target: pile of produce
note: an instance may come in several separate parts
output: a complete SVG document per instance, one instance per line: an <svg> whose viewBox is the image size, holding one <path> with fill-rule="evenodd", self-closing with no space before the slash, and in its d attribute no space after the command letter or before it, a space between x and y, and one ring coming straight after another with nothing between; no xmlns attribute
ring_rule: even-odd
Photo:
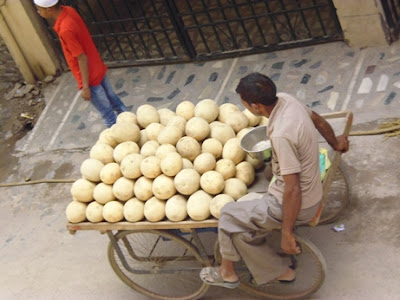
<svg viewBox="0 0 400 300"><path fill-rule="evenodd" d="M219 218L220 210L226 203L234 201L247 194L247 190L255 178L255 170L263 166L263 161L256 160L243 151L240 145L240 140L251 128L268 123L268 118L255 116L247 110L242 111L236 106L230 103L226 103L219 106L211 99L203 99L195 105L188 101L181 102L174 111L164 108L158 110L153 106L146 104L139 106L136 113L126 112L119 114L116 124L100 133L97 143L90 149L90 157L82 162L80 170L83 177L74 182L71 188L72 200L65 209L68 222L75 223L87 221L92 222L118 222L122 221L135 222L144 221L157 222L167 220L177 222L188 218L199 221L212 217Z"/></svg>

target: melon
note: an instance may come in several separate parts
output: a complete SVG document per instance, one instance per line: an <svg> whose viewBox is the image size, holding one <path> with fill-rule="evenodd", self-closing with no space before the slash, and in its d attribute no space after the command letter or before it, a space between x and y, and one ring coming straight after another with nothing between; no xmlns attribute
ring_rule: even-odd
<svg viewBox="0 0 400 300"><path fill-rule="evenodd" d="M162 124L158 123L151 123L145 128L147 140L152 140L157 141L158 136L160 132L164 127Z"/></svg>
<svg viewBox="0 0 400 300"><path fill-rule="evenodd" d="M182 169L174 178L174 183L176 190L180 193L184 195L190 195L197 191L199 189L200 185L200 175L196 170L192 169Z"/></svg>
<svg viewBox="0 0 400 300"><path fill-rule="evenodd" d="M136 114L137 116L137 120L139 124L142 128L146 128L149 124L154 123L160 123L160 118L158 112L156 108L148 104L143 104L137 108Z"/></svg>
<svg viewBox="0 0 400 300"><path fill-rule="evenodd" d="M248 190L246 185L244 182L237 178L230 178L225 181L225 188L224 186L223 194L227 194L231 196L236 200L242 197L247 194Z"/></svg>
<svg viewBox="0 0 400 300"><path fill-rule="evenodd" d="M72 201L67 205L66 210L66 216L68 221L72 223L77 223L82 222L86 220L86 210L87 204L79 201Z"/></svg>
<svg viewBox="0 0 400 300"><path fill-rule="evenodd" d="M215 169L218 172L223 175L224 179L226 180L230 178L234 177L234 176L236 172L236 166L234 162L232 160L228 159L221 159L217 161Z"/></svg>
<svg viewBox="0 0 400 300"><path fill-rule="evenodd" d="M217 119L219 112L219 108L217 104L214 100L210 99L204 99L202 100L196 104L194 112L194 116L197 117L203 118L205 120L209 123L210 123Z"/></svg>
<svg viewBox="0 0 400 300"><path fill-rule="evenodd" d="M239 179L244 182L247 186L249 186L254 182L255 178L255 170L253 166L250 162L244 161L243 161L237 165L236 166L236 170L235 177Z"/></svg>
<svg viewBox="0 0 400 300"><path fill-rule="evenodd" d="M226 119L225 123L231 126L233 130L237 133L248 126L248 118L240 111L234 111L229 114L229 118Z"/></svg>
<svg viewBox="0 0 400 300"><path fill-rule="evenodd" d="M176 115L184 117L186 121L190 119L195 116L194 115L195 106L192 102L188 101L181 101L176 108Z"/></svg>
<svg viewBox="0 0 400 300"><path fill-rule="evenodd" d="M162 160L166 157L167 154L173 152L177 153L176 147L174 145L168 144L162 144L156 149L155 156L156 156Z"/></svg>
<svg viewBox="0 0 400 300"><path fill-rule="evenodd" d="M113 155L114 161L119 164L122 162L123 158L132 153L139 153L140 151L139 147L136 142L128 141L119 144L114 148Z"/></svg>
<svg viewBox="0 0 400 300"><path fill-rule="evenodd" d="M170 144L175 146L179 140L182 136L182 132L180 128L173 126L165 126L160 132L158 136L157 140L160 145L165 144Z"/></svg>
<svg viewBox="0 0 400 300"><path fill-rule="evenodd" d="M142 162L141 161L140 169L141 173L146 177L151 179L155 178L162 173L160 163L161 165L161 161L158 157L154 156L149 156L145 158L144 158Z"/></svg>
<svg viewBox="0 0 400 300"><path fill-rule="evenodd" d="M248 126L253 127L258 125L261 119L261 116L257 116L255 115L247 109L246 108L243 112L243 114L247 117L248 121Z"/></svg>
<svg viewBox="0 0 400 300"><path fill-rule="evenodd" d="M78 201L83 202L91 202L93 199L93 192L96 186L96 184L90 181L83 178L77 180L72 184L71 189L71 193L74 198Z"/></svg>
<svg viewBox="0 0 400 300"><path fill-rule="evenodd" d="M217 159L222 155L222 151L223 147L221 142L218 140L214 138L208 138L203 141L201 146L203 154L204 153L210 153Z"/></svg>
<svg viewBox="0 0 400 300"><path fill-rule="evenodd" d="M158 222L164 219L165 217L165 211L166 201L158 199L158 198L154 196L145 202L144 207L144 215L147 220L151 222Z"/></svg>
<svg viewBox="0 0 400 300"><path fill-rule="evenodd" d="M208 171L201 175L200 181L200 185L203 190L209 194L215 195L220 193L224 189L225 183L224 177L219 173L216 171Z"/></svg>
<svg viewBox="0 0 400 300"><path fill-rule="evenodd" d="M233 138L229 140L228 140L223 147L222 157L225 159L229 159L233 161L236 165L237 164L244 160L246 156L246 152L241 148L240 144L240 140L237 138Z"/></svg>
<svg viewBox="0 0 400 300"><path fill-rule="evenodd" d="M97 202L101 204L105 204L111 201L115 200L115 196L113 192L113 186L108 184L103 183L99 183L95 188L93 192L93 197Z"/></svg>
<svg viewBox="0 0 400 300"><path fill-rule="evenodd" d="M139 153L145 157L151 156L155 155L157 148L161 145L156 141L150 140L146 142L145 142L141 148Z"/></svg>
<svg viewBox="0 0 400 300"><path fill-rule="evenodd" d="M210 129L210 137L219 140L222 144L223 145L230 139L235 137L236 136L235 132L232 128L231 126L221 122L216 121L210 124L211 131Z"/></svg>
<svg viewBox="0 0 400 300"><path fill-rule="evenodd" d="M124 218L129 222L136 222L141 221L144 217L144 202L139 200L136 198L131 198L124 204L123 215L124 213Z"/></svg>
<svg viewBox="0 0 400 300"><path fill-rule="evenodd" d="M185 136L180 139L176 145L177 152L183 157L181 158L186 158L193 162L196 157L201 153L201 146L197 140L192 137L186 136Z"/></svg>
<svg viewBox="0 0 400 300"><path fill-rule="evenodd" d="M166 201L165 210L166 217L171 221L176 222L182 221L186 219L187 217L187 211L186 207L187 203L187 199L184 196L177 194L170 198Z"/></svg>
<svg viewBox="0 0 400 300"><path fill-rule="evenodd" d="M232 196L225 194L221 194L217 195L213 198L212 199L210 203L210 212L212 216L218 219L219 219L221 210L226 204L231 202L235 202L234 198Z"/></svg>
<svg viewBox="0 0 400 300"><path fill-rule="evenodd" d="M210 132L210 127L208 122L202 118L198 117L194 117L187 121L185 130L186 136L192 137L193 138L200 142L207 138Z"/></svg>
<svg viewBox="0 0 400 300"><path fill-rule="evenodd" d="M118 123L127 122L132 123L138 125L137 118L137 117L134 113L126 111L119 114L118 115L116 121Z"/></svg>
<svg viewBox="0 0 400 300"><path fill-rule="evenodd" d="M101 170L100 173L100 177L101 181L107 184L113 184L116 180L122 176L121 169L120 171L120 167L117 163L113 162L113 163L106 164Z"/></svg>
<svg viewBox="0 0 400 300"><path fill-rule="evenodd" d="M112 135L112 131L111 128L107 128L101 132L99 136L99 140L97 140L101 143L107 144L114 148L115 147L118 145L118 142L114 139Z"/></svg>
<svg viewBox="0 0 400 300"><path fill-rule="evenodd" d="M196 157L193 163L193 168L200 174L202 174L206 172L214 169L216 165L216 160L214 156L210 153L206 152L204 153L202 153Z"/></svg>
<svg viewBox="0 0 400 300"><path fill-rule="evenodd" d="M92 147L89 154L90 158L96 159L100 161L104 164L108 164L109 163L114 162L113 153L114 149L110 145L102 143L98 142L100 143L97 143L93 146Z"/></svg>
<svg viewBox="0 0 400 300"><path fill-rule="evenodd" d="M141 176L142 174L140 168L140 166L142 162L145 157L142 155L137 153L133 153L128 155L121 161L120 169L123 176L130 179L135 179Z"/></svg>
<svg viewBox="0 0 400 300"><path fill-rule="evenodd" d="M134 187L134 195L140 200L145 201L152 197L153 195L152 189L153 179L152 179L142 176L136 180Z"/></svg>
<svg viewBox="0 0 400 300"><path fill-rule="evenodd" d="M160 122L163 126L167 126L168 122L175 116L176 116L176 113L171 110L167 108L162 108L158 110L158 113L160 118Z"/></svg>
<svg viewBox="0 0 400 300"><path fill-rule="evenodd" d="M176 152L171 152L166 154L164 158L162 159L160 164L161 170L165 175L174 177L177 173L181 171L183 166L183 162L182 158L180 154Z"/></svg>
<svg viewBox="0 0 400 300"><path fill-rule="evenodd" d="M177 127L181 130L182 137L183 136L185 129L187 121L186 120L184 117L176 115L177 116L172 117L168 122L166 126L170 126Z"/></svg>
<svg viewBox="0 0 400 300"><path fill-rule="evenodd" d="M171 177L161 174L154 179L152 186L152 191L154 196L161 200L166 200L175 195L176 191L176 189L174 185L174 179Z"/></svg>
<svg viewBox="0 0 400 300"><path fill-rule="evenodd" d="M235 105L231 103L225 103L220 106L219 105L219 110L218 121L220 121L224 123L226 123L227 119L229 119L232 112L235 112L240 111L238 107Z"/></svg>
<svg viewBox="0 0 400 300"><path fill-rule="evenodd" d="M88 221L96 223L104 220L103 215L103 205L97 202L98 201L94 201L90 203L89 203L86 209L86 217Z"/></svg>
<svg viewBox="0 0 400 300"><path fill-rule="evenodd" d="M99 182L101 181L100 176L100 172L104 165L102 162L96 159L88 158L90 159L87 159L81 164L80 171L83 177L84 178L90 181L95 182Z"/></svg>
<svg viewBox="0 0 400 300"><path fill-rule="evenodd" d="M129 122L122 122L118 123L115 123L111 128L112 133L111 133L113 138L119 143L130 141L136 142L139 141L140 137L140 128L136 124Z"/></svg>
<svg viewBox="0 0 400 300"><path fill-rule="evenodd" d="M117 201L110 201L105 204L103 208L103 217L107 222L111 222L113 223L118 222L123 220L124 216L124 206L121 202Z"/></svg>
<svg viewBox="0 0 400 300"><path fill-rule="evenodd" d="M202 221L207 219L210 215L210 204L212 197L212 196L208 194L204 191L203 190L199 190L193 194L188 198L187 205L187 212L191 219L195 220L196 221Z"/></svg>
<svg viewBox="0 0 400 300"><path fill-rule="evenodd" d="M126 201L133 197L134 195L134 187L135 183L134 180L123 177L118 178L113 185L113 193L116 198L121 201Z"/></svg>

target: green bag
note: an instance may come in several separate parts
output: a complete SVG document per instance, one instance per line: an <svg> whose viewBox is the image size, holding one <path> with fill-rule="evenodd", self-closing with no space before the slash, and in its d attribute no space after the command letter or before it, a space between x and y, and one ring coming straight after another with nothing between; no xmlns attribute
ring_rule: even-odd
<svg viewBox="0 0 400 300"><path fill-rule="evenodd" d="M319 148L319 161L321 176L321 181L323 181L326 175L327 171L331 165L331 163L328 156L328 150L324 148ZM272 178L270 183L269 186L271 186L271 185L276 179L275 174Z"/></svg>

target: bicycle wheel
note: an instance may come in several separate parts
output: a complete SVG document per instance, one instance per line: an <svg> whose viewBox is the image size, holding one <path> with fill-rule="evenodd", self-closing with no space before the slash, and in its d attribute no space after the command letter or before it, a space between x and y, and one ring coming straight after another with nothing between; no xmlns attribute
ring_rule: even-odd
<svg viewBox="0 0 400 300"><path fill-rule="evenodd" d="M140 230L136 231L120 231L115 237L122 254L122 258L118 255L118 251L110 241L108 251L109 262L117 275L122 281L135 290L145 295L159 299L195 299L201 297L207 290L209 286L202 282L199 276L200 271L206 264L193 244L182 237L167 231L149 230Z"/></svg>
<svg viewBox="0 0 400 300"><path fill-rule="evenodd" d="M285 284L279 283L270 283L262 285L256 285L253 280L251 275L247 268L242 261L235 266L241 282L239 288L250 294L261 297L264 299L303 299L316 292L321 286L324 280L326 271L326 263L320 251L309 241L297 235L296 236L296 241L301 244L302 253L296 256L297 263L296 274L296 279L294 282ZM280 232L274 231L267 238L267 242L278 252L280 252Z"/></svg>
<svg viewBox="0 0 400 300"><path fill-rule="evenodd" d="M350 186L345 172L344 171L343 167L339 166L337 170L328 193L328 197L324 207L318 224L326 224L334 222L339 216L342 211L347 207L350 200Z"/></svg>

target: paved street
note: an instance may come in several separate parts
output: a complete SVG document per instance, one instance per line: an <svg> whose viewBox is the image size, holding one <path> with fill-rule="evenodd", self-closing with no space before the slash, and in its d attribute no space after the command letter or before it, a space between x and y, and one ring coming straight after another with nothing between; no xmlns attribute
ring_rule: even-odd
<svg viewBox="0 0 400 300"><path fill-rule="evenodd" d="M400 118L400 42L385 47L351 48L341 42L332 43L229 59L199 63L110 69L108 76L118 94L132 112L145 103L174 110L181 101L188 100L194 103L206 98L214 99L220 105L229 101L243 108L235 91L240 78L253 71L268 74L276 83L279 91L291 93L319 113L346 110L354 112L353 132L376 129L380 123ZM92 231L70 235L66 229L65 207L71 201L70 184L59 183L0 188L0 254L0 299L147 299L126 286L114 273L107 260L108 237ZM343 164L349 176L352 192L351 204L336 223L315 228L301 228L299 233L308 237L322 251L328 266L328 271L324 286L310 299L399 299L400 292L399 221L400 174L399 161L400 137L394 137L384 140L382 135L351 136L351 151L343 156ZM0 175L0 183L21 182L28 178L32 180L60 178L76 179L80 177L79 169L83 160L89 157L89 151L105 128L98 115L89 104L80 98L75 82L70 73L65 73L44 91L47 105L34 129L17 143L15 150L7 159L10 163L9 172ZM211 287L203 299L254 299L240 291ZM345 231L333 232L332 226L344 223Z"/></svg>

